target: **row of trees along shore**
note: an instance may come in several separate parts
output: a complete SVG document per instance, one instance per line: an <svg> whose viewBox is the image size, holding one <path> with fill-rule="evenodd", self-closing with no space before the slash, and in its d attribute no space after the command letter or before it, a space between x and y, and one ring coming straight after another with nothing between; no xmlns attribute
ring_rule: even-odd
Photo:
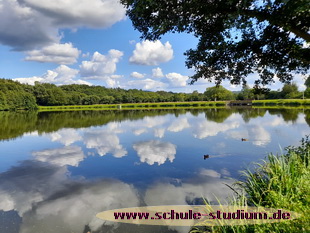
<svg viewBox="0 0 310 233"><path fill-rule="evenodd" d="M0 79L0 110L29 109L34 109L38 106L52 106L75 105L109 104L130 103L168 102L197 101L237 100L254 99L289 99L310 98L310 82L305 82L307 89L303 92L299 92L296 84L284 84L281 90L275 91L270 91L269 89L244 87L240 92L233 92L226 89L221 85L207 88L203 94L196 91L189 93L177 93L162 91L153 92L134 89L126 90L119 88L106 88L102 86L95 86L79 85L75 84L58 86L48 83L41 83L37 82L33 85L24 84L8 79Z"/></svg>

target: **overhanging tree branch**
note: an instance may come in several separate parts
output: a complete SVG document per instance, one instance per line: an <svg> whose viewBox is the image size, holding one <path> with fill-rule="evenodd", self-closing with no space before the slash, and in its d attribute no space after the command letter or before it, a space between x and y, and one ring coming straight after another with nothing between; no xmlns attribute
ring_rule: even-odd
<svg viewBox="0 0 310 233"><path fill-rule="evenodd" d="M289 0L285 1L279 0L269 1L245 0L120 0L127 8L127 14L133 22L134 27L140 31L143 39L158 39L167 32L179 32L193 33L199 40L197 48L188 50L185 54L187 56L186 67L195 69L196 74L191 77L192 83L201 78L212 79L219 84L222 80L227 79L236 84L244 83L248 75L255 72L259 74L260 79L259 83L264 85L272 82L276 76L283 82L291 82L294 73L307 73L310 68L310 48L302 46L304 42L310 42L310 21L309 0ZM291 36L291 32L297 36Z"/></svg>
<svg viewBox="0 0 310 233"><path fill-rule="evenodd" d="M272 15L271 14L259 11L245 9L243 10L238 10L239 13L246 16L253 17L260 21L260 22L267 21L271 24L277 26L281 27L293 33L298 37L305 40L306 42L310 42L310 34L305 31L299 29L294 26L295 25L284 24L279 20Z"/></svg>

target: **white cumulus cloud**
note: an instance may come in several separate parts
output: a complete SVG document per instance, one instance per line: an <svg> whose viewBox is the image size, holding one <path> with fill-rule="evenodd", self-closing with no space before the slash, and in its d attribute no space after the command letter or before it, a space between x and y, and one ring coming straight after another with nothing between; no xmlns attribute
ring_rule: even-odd
<svg viewBox="0 0 310 233"><path fill-rule="evenodd" d="M107 55L104 55L98 52L95 52L92 57L90 61L83 61L81 65L80 66L80 74L84 79L101 80L106 81L106 82L109 87L113 87L118 83L113 79L117 79L123 76L113 74L116 72L116 65L119 61L122 56L123 56L123 52L119 51L120 50L110 49Z"/></svg>
<svg viewBox="0 0 310 233"><path fill-rule="evenodd" d="M132 88L136 88L146 90L163 90L166 86L167 88L167 84L166 84L162 82L151 79L147 78L149 79L139 80L134 80L127 82L126 87Z"/></svg>
<svg viewBox="0 0 310 233"><path fill-rule="evenodd" d="M44 83L52 83L57 85L70 84L80 84L93 85L87 81L76 79L76 75L80 72L78 70L74 69L73 69L65 65L60 65L60 66L53 70L48 70L44 75L37 77L37 76L26 78L16 78L12 80L18 81L22 83L25 83L33 85L35 81L38 81Z"/></svg>
<svg viewBox="0 0 310 233"><path fill-rule="evenodd" d="M131 77L140 79L145 77L145 74L142 74L138 72L132 72L130 75Z"/></svg>
<svg viewBox="0 0 310 233"><path fill-rule="evenodd" d="M37 82L42 82L43 80L43 78L42 77L32 76L34 77L22 78L16 78L12 80L17 81L24 84L34 85L36 81Z"/></svg>
<svg viewBox="0 0 310 233"><path fill-rule="evenodd" d="M182 87L186 86L188 78L189 78L188 76L184 76L178 73L173 73L175 72L171 73L170 73L166 75L166 77L169 81L171 85L171 86L176 87Z"/></svg>
<svg viewBox="0 0 310 233"><path fill-rule="evenodd" d="M40 49L32 50L27 52L27 56L28 55L25 59L27 61L48 62L60 64L72 64L77 62L77 59L80 53L78 49L73 47L71 43L60 44L54 43L54 44L46 46Z"/></svg>
<svg viewBox="0 0 310 233"><path fill-rule="evenodd" d="M140 43L137 43L132 55L129 60L130 62L141 65L149 65L151 66L158 65L161 63L170 61L173 57L173 50L171 45L168 41L164 44L162 44L159 40L152 42L154 41L149 41L147 40Z"/></svg>
<svg viewBox="0 0 310 233"><path fill-rule="evenodd" d="M78 74L78 70L74 69L71 68L65 65L61 65L52 71L50 70L41 78L43 78L45 82L55 83L58 84L67 83L74 78Z"/></svg>
<svg viewBox="0 0 310 233"><path fill-rule="evenodd" d="M152 77L159 78L165 77L164 76L164 75L161 68L159 67L152 69Z"/></svg>

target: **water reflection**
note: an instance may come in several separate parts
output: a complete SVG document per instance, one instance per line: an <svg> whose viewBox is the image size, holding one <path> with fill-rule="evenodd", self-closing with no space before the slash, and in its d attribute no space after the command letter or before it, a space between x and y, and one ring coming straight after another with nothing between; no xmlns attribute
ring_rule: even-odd
<svg viewBox="0 0 310 233"><path fill-rule="evenodd" d="M87 224L94 232L105 232L98 230L104 225L114 225L114 232L122 232L117 230L118 224L110 222L105 222L95 217L98 212L105 210L138 206L144 203L148 205L179 204L193 203L195 199L200 198L203 192L211 201L216 199L213 194L220 198L229 195L229 188L220 184L224 182L228 183L231 181L221 179L221 174L210 170L201 171L197 176L185 181L179 180L175 183L173 179L168 179L151 184L145 191L144 195L139 194L138 190L134 186L115 179L102 179L94 181L86 180L82 177L78 179L73 179L68 176L68 169L63 166L56 166L36 161L25 161L19 166L15 167L0 175L1 189L0 209L4 211L15 210L23 220L20 227L20 232L26 233L35 232L55 232L56 228L58 233L73 232L81 232Z"/></svg>
<svg viewBox="0 0 310 233"><path fill-rule="evenodd" d="M238 171L253 161L258 161L266 156L266 152L279 151L279 146L296 145L303 136L310 133L309 126L309 110L295 110L291 112L286 110L246 109L208 109L204 110L125 111L89 112L32 113L22 112L18 113L0 112L1 127L0 132L0 173L0 222L6 222L0 226L0 232L57 232L61 233L72 232L82 232L90 229L95 232L187 232L189 228L138 226L105 222L96 218L96 213L106 210L144 205L162 205L195 204L201 203L201 198L204 197L214 204L218 198L223 202L233 193L225 184L233 184L231 178L239 178ZM203 159L206 154L210 155L208 159Z"/></svg>
<svg viewBox="0 0 310 233"><path fill-rule="evenodd" d="M61 166L65 166L68 165L77 167L81 161L85 158L85 156L81 148L77 146L68 146L66 147L54 149L50 149L39 151L33 152L32 154L35 158L35 159L39 161L57 165Z"/></svg>
<svg viewBox="0 0 310 233"><path fill-rule="evenodd" d="M93 230L97 229L104 223L95 217L96 213L104 210L120 208L131 206L138 206L140 202L138 198L137 193L133 186L120 181L108 179L103 179L99 181L91 182L82 179L78 180L71 180L68 176L68 171L65 167L55 166L49 166L43 163L32 161L27 161L3 174L0 177L1 188L0 191L2 197L0 201L0 208L5 211L14 210L23 218L23 221L20 232L55 232L56 227L61 232L81 232L85 225L89 225Z"/></svg>
<svg viewBox="0 0 310 233"><path fill-rule="evenodd" d="M140 142L133 144L133 148L136 150L137 154L140 158L140 161L144 163L144 162L152 166L155 162L159 165L165 163L168 159L171 163L174 160L176 152L176 146L171 143L158 141L156 140L152 140L150 141Z"/></svg>
<svg viewBox="0 0 310 233"><path fill-rule="evenodd" d="M198 119L193 125L193 135L195 138L202 139L207 138L205 137L215 136L220 133L223 132L230 131L228 130L233 129L239 127L239 122L240 120L233 119L225 121L225 123L221 123L221 124L214 122L207 121L204 119Z"/></svg>
<svg viewBox="0 0 310 233"><path fill-rule="evenodd" d="M83 137L84 138L83 142L85 143L86 148L94 148L100 156L103 156L107 154L107 153L111 153L114 157L119 158L123 157L123 156L127 155L127 152L120 143L120 141L117 135L117 133L121 133L116 131L116 128L114 124L110 125L109 123L109 127L106 129L98 129L86 130Z"/></svg>
<svg viewBox="0 0 310 233"><path fill-rule="evenodd" d="M165 130L167 129L163 128L155 128L154 131L154 137L161 138L163 138L165 133Z"/></svg>
<svg viewBox="0 0 310 233"><path fill-rule="evenodd" d="M82 138L75 129L62 129L55 132L47 135L50 137L51 141L57 141L63 144L63 145L68 146L74 143L74 142L81 141L82 139Z"/></svg>
<svg viewBox="0 0 310 233"><path fill-rule="evenodd" d="M188 123L188 119L185 117L181 118L178 118L172 122L170 126L167 129L168 131L173 132L180 132L184 130L185 129L190 127L190 124Z"/></svg>
<svg viewBox="0 0 310 233"><path fill-rule="evenodd" d="M98 126L106 124L110 122L127 121L125 120L137 121L141 128L149 129L157 127L164 124L166 120L165 115L174 114L177 120L169 129L173 131L178 124L183 125L186 129L188 126L187 119L183 118L179 120L178 117L190 113L191 116L196 117L202 114L204 114L208 122L223 123L234 114L240 115L245 123L258 117L264 117L266 113L277 116L283 119L285 122L292 123L296 122L301 113L303 114L307 124L310 126L309 120L310 110L308 109L258 109L238 108L236 109L202 109L186 110L148 110L126 111L86 111L64 112L0 112L0 120L1 124L0 133L0 140L16 138L16 137L21 136L25 133L33 132L44 133L56 132L61 135L67 135L70 130L66 132L59 131L60 129L77 128L86 128L92 126ZM50 136L57 141L58 135L55 134ZM71 129L71 133L75 133Z"/></svg>

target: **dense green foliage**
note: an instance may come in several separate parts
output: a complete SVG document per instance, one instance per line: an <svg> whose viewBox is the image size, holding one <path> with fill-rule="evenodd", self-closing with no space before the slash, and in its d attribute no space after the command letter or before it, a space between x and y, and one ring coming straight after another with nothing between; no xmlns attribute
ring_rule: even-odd
<svg viewBox="0 0 310 233"><path fill-rule="evenodd" d="M35 98L33 95L32 89L33 87L29 85L20 84L20 83L5 79L0 79L0 110L21 109L35 109L37 106Z"/></svg>
<svg viewBox="0 0 310 233"><path fill-rule="evenodd" d="M33 86L22 84L6 79L0 79L0 110L21 109L32 109L37 107L37 105L42 106L82 105L108 104L129 103L143 103L166 102L189 101L200 101L207 100L203 94L196 91L188 94L182 93L175 93L163 91L153 92L145 91L134 89L126 90L118 88L106 88L102 86L97 86L79 85L75 84L69 85L57 86L53 84L45 83L37 83Z"/></svg>
<svg viewBox="0 0 310 233"><path fill-rule="evenodd" d="M224 88L223 86L220 85L216 86L207 88L204 94L206 96L207 100L211 100L215 101L220 100L233 100L235 98L233 93L230 91Z"/></svg>
<svg viewBox="0 0 310 233"><path fill-rule="evenodd" d="M254 170L247 170L242 173L244 179L236 183L237 187L233 189L240 194L234 199L232 204L240 206L260 206L270 208L287 210L297 212L301 216L295 220L285 221L280 223L231 226L220 226L211 228L207 228L208 232L233 232L248 233L273 232L277 233L284 232L310 232L310 211L309 207L310 203L310 169L309 165L310 153L310 145L309 136L301 141L301 146L295 147L290 146L286 148L286 154L280 156L271 154L268 156L267 160L257 166ZM190 232L207 232L202 228L195 228Z"/></svg>
<svg viewBox="0 0 310 233"><path fill-rule="evenodd" d="M244 86L241 91L242 92L238 93L237 98L237 100L246 100L253 99L255 98L253 90L247 86Z"/></svg>
<svg viewBox="0 0 310 233"><path fill-rule="evenodd" d="M226 89L220 85L207 88L203 94L196 91L189 93L177 93L162 91L153 92L134 89L125 90L118 88L107 88L100 86L77 85L77 84L58 86L48 83L37 83L33 86L20 83L5 79L0 79L0 110L29 109L35 109L39 106L59 106L92 105L92 109L98 108L103 104L107 105L103 108L109 108L108 104L141 103L149 103L144 107L150 107L152 102L156 108L163 105L154 103L180 102L192 102L195 107L195 102L204 101L217 101L232 100L265 99L294 98L303 98L303 93L299 92L296 84L285 84L281 90L277 91L270 91L267 89L262 90L255 88L244 87L241 92L235 93ZM310 89L304 92L304 97L310 97ZM197 106L210 105L209 103L198 103ZM190 104L184 104L184 106L190 106ZM80 107L71 107L77 109ZM171 104L172 108L175 105Z"/></svg>
<svg viewBox="0 0 310 233"><path fill-rule="evenodd" d="M306 73L310 67L310 49L303 44L310 41L309 27L310 21L309 0L190 0L120 0L127 8L127 14L132 21L135 28L141 32L143 39L155 40L169 32L184 32L192 34L199 39L197 48L188 50L185 54L187 58L186 64L189 69L194 68L197 73L191 77L192 83L202 78L213 80L218 84L225 79L229 79L233 84L245 83L249 74L256 72L260 77L255 84L265 85L274 81L275 76L283 82L289 82L293 77L292 72L301 72Z"/></svg>

